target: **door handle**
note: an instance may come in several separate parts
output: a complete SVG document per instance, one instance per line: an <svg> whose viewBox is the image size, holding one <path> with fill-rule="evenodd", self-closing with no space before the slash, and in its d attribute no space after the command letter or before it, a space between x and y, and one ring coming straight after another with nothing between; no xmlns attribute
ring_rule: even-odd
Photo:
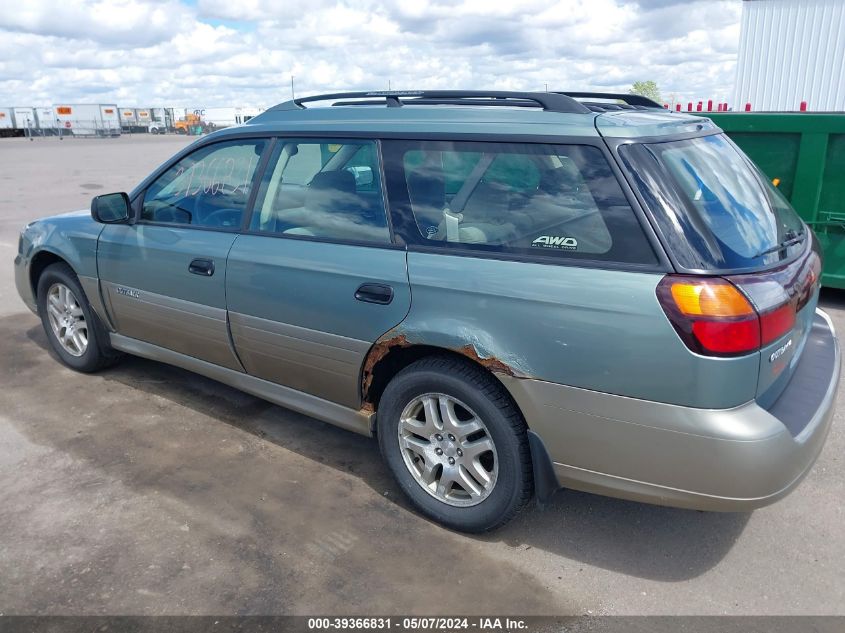
<svg viewBox="0 0 845 633"><path fill-rule="evenodd" d="M215 268L213 260L201 258L193 259L189 266L189 272L195 274L203 276L211 276L214 274Z"/></svg>
<svg viewBox="0 0 845 633"><path fill-rule="evenodd" d="M392 286L381 284L366 283L359 286L354 295L356 299L360 301L385 305L391 303L394 294Z"/></svg>

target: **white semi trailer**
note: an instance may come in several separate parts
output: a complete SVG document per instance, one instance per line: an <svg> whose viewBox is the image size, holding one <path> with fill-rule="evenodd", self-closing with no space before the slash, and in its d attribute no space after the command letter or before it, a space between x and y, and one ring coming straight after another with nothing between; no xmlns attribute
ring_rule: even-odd
<svg viewBox="0 0 845 633"><path fill-rule="evenodd" d="M151 108L136 108L135 111L136 125L144 131L148 131L151 124Z"/></svg>
<svg viewBox="0 0 845 633"><path fill-rule="evenodd" d="M53 108L51 107L37 107L35 110L36 126L42 133L55 132L57 128L56 120Z"/></svg>
<svg viewBox="0 0 845 633"><path fill-rule="evenodd" d="M2 136L45 135L55 134L56 130L56 123L52 107L0 107L0 130L4 131Z"/></svg>
<svg viewBox="0 0 845 633"><path fill-rule="evenodd" d="M121 134L121 124L117 105L111 104L55 104L53 108L58 126L64 134L91 136L116 136Z"/></svg>
<svg viewBox="0 0 845 633"><path fill-rule="evenodd" d="M119 118L122 131L130 132L132 127L136 125L137 122L134 108L126 108L122 107L118 110L119 114Z"/></svg>
<svg viewBox="0 0 845 633"><path fill-rule="evenodd" d="M146 132L150 131L152 121L151 108L131 108L121 107L119 110L119 116L122 130L125 132Z"/></svg>
<svg viewBox="0 0 845 633"><path fill-rule="evenodd" d="M0 130L10 130L14 129L13 109L9 107L0 107Z"/></svg>
<svg viewBox="0 0 845 633"><path fill-rule="evenodd" d="M32 107L13 107L13 116L16 129L23 130L30 130L30 131L36 127L35 109Z"/></svg>

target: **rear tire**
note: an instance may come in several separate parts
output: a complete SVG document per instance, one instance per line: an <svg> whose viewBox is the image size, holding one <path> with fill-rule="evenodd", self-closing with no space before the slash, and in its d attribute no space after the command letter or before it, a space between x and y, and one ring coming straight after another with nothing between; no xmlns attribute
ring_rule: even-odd
<svg viewBox="0 0 845 633"><path fill-rule="evenodd" d="M414 506L426 516L452 529L476 533L491 530L509 522L530 498L533 490L532 466L525 422L506 390L492 375L467 360L445 357L433 357L419 360L401 371L390 381L381 398L377 418L377 433L382 454L397 481Z"/></svg>
<svg viewBox="0 0 845 633"><path fill-rule="evenodd" d="M91 307L75 273L66 263L56 263L46 267L38 279L37 292L38 312L49 343L64 364L77 371L90 373L111 365L121 357L110 347L106 330Z"/></svg>

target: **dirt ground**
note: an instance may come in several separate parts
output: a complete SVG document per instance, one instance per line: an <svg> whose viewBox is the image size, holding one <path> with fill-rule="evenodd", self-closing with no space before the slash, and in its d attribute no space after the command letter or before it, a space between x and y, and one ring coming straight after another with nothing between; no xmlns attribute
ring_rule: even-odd
<svg viewBox="0 0 845 633"><path fill-rule="evenodd" d="M19 228L34 218L88 206L91 195L129 189L154 167L190 141L182 137L137 137L114 139L0 140L0 276L0 584L0 614L494 614L845 614L844 411L839 411L824 451L811 474L791 496L770 507L746 514L716 514L668 509L563 490L545 509L530 508L504 529L480 538L454 534L413 513L381 463L375 443L173 367L133 358L97 375L80 375L63 367L53 358L37 318L26 310L13 288L12 269ZM826 291L821 299L840 331L845 331L845 293Z"/></svg>

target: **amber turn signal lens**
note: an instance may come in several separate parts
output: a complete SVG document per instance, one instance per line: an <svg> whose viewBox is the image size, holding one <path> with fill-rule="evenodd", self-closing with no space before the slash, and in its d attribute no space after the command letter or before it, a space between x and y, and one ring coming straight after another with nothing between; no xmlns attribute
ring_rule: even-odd
<svg viewBox="0 0 845 633"><path fill-rule="evenodd" d="M696 282L676 282L671 284L671 294L676 304L682 313L689 316L724 317L735 317L746 316L755 314L753 307L741 292L733 285L724 281L707 280Z"/></svg>

